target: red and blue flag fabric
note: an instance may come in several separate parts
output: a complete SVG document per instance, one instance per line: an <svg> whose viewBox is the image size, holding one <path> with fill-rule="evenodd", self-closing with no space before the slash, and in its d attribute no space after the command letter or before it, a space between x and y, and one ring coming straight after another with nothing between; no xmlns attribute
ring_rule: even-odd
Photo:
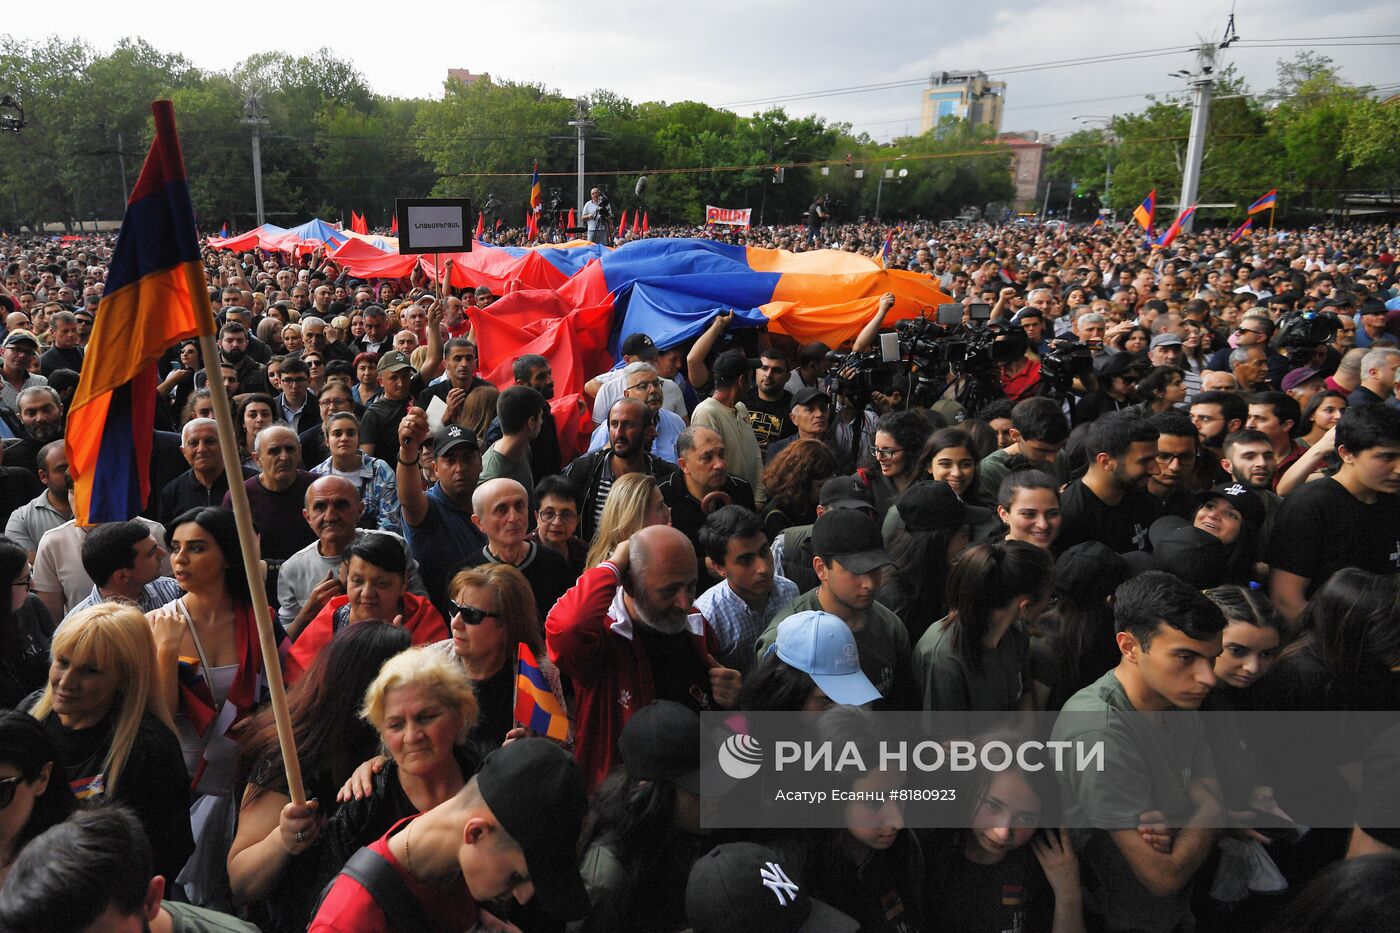
<svg viewBox="0 0 1400 933"><path fill-rule="evenodd" d="M1157 239L1153 240L1152 245L1164 248L1170 246L1185 224L1194 214L1196 210L1196 205L1192 205L1182 211L1169 227Z"/></svg>
<svg viewBox="0 0 1400 933"><path fill-rule="evenodd" d="M1277 196L1277 189L1273 189L1261 197L1251 204L1247 210L1247 214L1252 215L1266 210L1270 210L1276 208Z"/></svg>
<svg viewBox="0 0 1400 933"><path fill-rule="evenodd" d="M533 170L529 199L530 210L533 215L538 216L542 211L542 191L537 162L535 164Z"/></svg>
<svg viewBox="0 0 1400 933"><path fill-rule="evenodd" d="M569 736L569 722L567 714L540 667L530 648L521 642L518 646L518 656L514 719L517 724L528 728L538 735L564 742Z"/></svg>
<svg viewBox="0 0 1400 933"><path fill-rule="evenodd" d="M139 514L149 497L158 360L169 347L191 337L215 332L191 198L170 101L156 101L152 106L156 135L128 203L95 319L81 376L68 417L67 452L74 481L75 517L79 525L128 520Z"/></svg>
<svg viewBox="0 0 1400 933"><path fill-rule="evenodd" d="M1230 243L1235 243L1250 232L1252 229L1253 222L1252 217L1247 219L1235 231L1231 233L1228 239Z"/></svg>

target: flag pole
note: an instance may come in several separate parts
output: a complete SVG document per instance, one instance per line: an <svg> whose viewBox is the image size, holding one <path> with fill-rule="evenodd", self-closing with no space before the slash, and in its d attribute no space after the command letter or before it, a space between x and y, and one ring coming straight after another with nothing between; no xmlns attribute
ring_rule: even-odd
<svg viewBox="0 0 1400 933"><path fill-rule="evenodd" d="M300 806L306 803L300 765L294 739L276 640L260 567L260 558L246 489L241 479L242 475L229 398L224 390L219 363L219 352L211 319L210 326L198 337L219 436L221 449L243 560L244 572L249 583L264 668L291 802ZM200 312L212 318L212 309L206 300L200 303Z"/></svg>
<svg viewBox="0 0 1400 933"><path fill-rule="evenodd" d="M1268 231L1268 235L1272 236L1272 232L1274 225L1274 218L1276 202L1270 205L1270 218Z"/></svg>

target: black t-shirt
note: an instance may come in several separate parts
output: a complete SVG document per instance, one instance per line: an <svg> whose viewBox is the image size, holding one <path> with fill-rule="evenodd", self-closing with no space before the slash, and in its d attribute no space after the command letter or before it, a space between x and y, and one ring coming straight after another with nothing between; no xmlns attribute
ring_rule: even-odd
<svg viewBox="0 0 1400 933"><path fill-rule="evenodd" d="M362 444L374 444L373 456L386 462L396 469L398 462L398 429L415 394L411 391L409 396L399 401L388 400L382 394L373 401L367 409L361 421L360 436Z"/></svg>
<svg viewBox="0 0 1400 933"><path fill-rule="evenodd" d="M1335 479L1326 478L1309 483L1285 498L1275 518L1266 551L1266 561L1273 568L1295 574L1308 580L1308 597L1337 570L1351 565L1381 576L1400 573L1400 495L1379 495L1375 504L1362 503Z"/></svg>
<svg viewBox="0 0 1400 933"><path fill-rule="evenodd" d="M957 847L929 858L930 887L929 928L967 933L1002 933L1014 930L1049 930L1053 916L1053 898L1029 843L1011 851L997 865L976 864L965 857L960 839Z"/></svg>
<svg viewBox="0 0 1400 933"><path fill-rule="evenodd" d="M690 633L665 634L635 621L633 630L649 661L656 699L679 703L697 712L714 708L709 692L709 672L697 653Z"/></svg>
<svg viewBox="0 0 1400 933"><path fill-rule="evenodd" d="M543 633L543 621L559 598L577 582L577 576L570 571L567 559L554 550L534 542L527 542L528 550L524 560L516 566L528 582L535 598L539 615L539 631ZM449 583L460 571L485 564L502 562L487 550L489 545L470 553L461 561L451 568L446 577Z"/></svg>
<svg viewBox="0 0 1400 933"><path fill-rule="evenodd" d="M435 383L413 393L418 405L426 410L430 401L435 398L440 399L445 403L447 395L453 387L452 383L449 379ZM467 389L468 395L479 387L488 387L492 384L478 376L473 377Z"/></svg>
<svg viewBox="0 0 1400 933"><path fill-rule="evenodd" d="M1160 507L1148 493L1137 491L1127 494L1116 507L1106 504L1079 479L1071 483L1061 496L1062 528L1054 546L1058 553L1084 541L1099 541L1116 553L1150 550L1147 533L1152 522L1160 516Z"/></svg>
<svg viewBox="0 0 1400 933"><path fill-rule="evenodd" d="M792 394L786 390L782 390L780 398L772 401L766 400L754 392L744 402L749 414L749 422L754 431L760 450L766 452L771 442L796 433L796 429L788 415L791 404Z"/></svg>

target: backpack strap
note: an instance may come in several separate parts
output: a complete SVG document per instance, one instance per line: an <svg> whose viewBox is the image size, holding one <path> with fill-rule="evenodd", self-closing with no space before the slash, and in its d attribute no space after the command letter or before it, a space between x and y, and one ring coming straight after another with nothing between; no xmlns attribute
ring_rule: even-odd
<svg viewBox="0 0 1400 933"><path fill-rule="evenodd" d="M360 884L380 907L391 930L422 931L432 929L422 905L409 889L403 878L383 856L369 847L361 847L349 860L338 875L329 882L323 890L312 915L316 914L340 875L346 876Z"/></svg>

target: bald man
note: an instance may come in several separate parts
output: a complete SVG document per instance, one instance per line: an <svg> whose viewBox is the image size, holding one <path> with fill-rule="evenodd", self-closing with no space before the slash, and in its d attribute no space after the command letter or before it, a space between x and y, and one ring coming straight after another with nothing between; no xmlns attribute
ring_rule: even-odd
<svg viewBox="0 0 1400 933"><path fill-rule="evenodd" d="M556 551L527 540L530 513L529 496L523 485L513 479L497 478L484 481L473 492L471 522L488 540L484 546L470 553L450 570L447 576L448 586L458 572L487 563L506 563L518 568L529 583L534 594L541 623L558 598L573 584L575 578L569 569L567 559Z"/></svg>
<svg viewBox="0 0 1400 933"><path fill-rule="evenodd" d="M696 555L687 536L670 526L650 526L639 531L616 547L609 559L587 570L546 617L546 637L550 654L574 685L576 701L576 755L591 788L597 785L617 761L617 739L630 716L656 699L672 700L697 711L727 709L737 700L742 675L714 660L718 642L702 615L693 608L697 579Z"/></svg>

